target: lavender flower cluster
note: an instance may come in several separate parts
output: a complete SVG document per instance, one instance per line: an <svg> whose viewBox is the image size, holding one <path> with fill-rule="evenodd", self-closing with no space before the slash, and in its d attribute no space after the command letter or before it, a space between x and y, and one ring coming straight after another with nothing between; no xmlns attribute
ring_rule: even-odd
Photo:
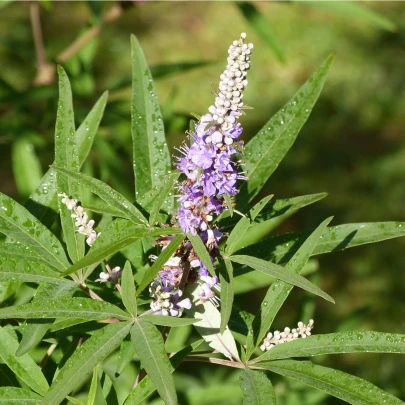
<svg viewBox="0 0 405 405"><path fill-rule="evenodd" d="M214 229L210 224L216 216L220 215L226 207L224 195L237 195L236 180L246 178L239 170L238 156L243 155L243 142L238 141L243 129L238 121L244 107L243 98L243 91L248 83L246 77L253 45L245 43L246 34L242 33L239 40L235 40L229 48L226 68L220 77L219 89L215 101L215 105L210 106L207 114L203 115L195 127L195 131L190 133L191 146L184 144L179 150L183 156L178 158L177 168L188 177L178 186L180 193L180 206L177 217L183 231L192 235L199 235L207 248L213 263L219 255L218 243L223 235L218 229ZM195 252L190 242L187 239L165 265L150 286L150 293L154 300L150 306L155 313L178 316L182 314L180 309L190 307L191 303L186 300L179 301L182 292L179 287L185 266L189 269L186 282L191 283L200 280L201 288L200 300L205 301L209 300L217 306L219 301L213 290L221 291L218 278L210 276L208 270Z"/></svg>

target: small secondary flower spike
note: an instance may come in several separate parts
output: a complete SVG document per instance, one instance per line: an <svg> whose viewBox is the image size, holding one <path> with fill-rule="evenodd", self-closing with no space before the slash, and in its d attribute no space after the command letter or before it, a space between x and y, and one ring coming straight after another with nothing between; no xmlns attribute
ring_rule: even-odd
<svg viewBox="0 0 405 405"><path fill-rule="evenodd" d="M239 39L234 41L229 48L226 68L220 76L219 86L214 105L208 108L209 113L202 116L194 131L189 133L191 146L184 144L179 150L183 156L178 158L177 168L188 178L178 185L180 206L177 217L183 232L201 236L213 263L219 256L218 242L224 234L210 225L215 217L219 215L226 207L224 195L237 195L236 180L246 178L239 170L239 157L243 154L244 144L238 139L242 132L242 127L238 121L244 108L243 91L247 84L247 71L250 67L250 57L254 44L245 44L246 34L242 33ZM203 301L209 300L216 305L220 302L214 291L220 291L219 279L209 275L208 270L194 250L187 238L163 267L158 276L150 285L150 292L155 301L151 305L153 312L171 315L181 315L180 309L192 304L187 301L177 301L181 296L179 287L186 265L188 269L186 284L200 282L202 290L199 298ZM165 248L168 238L163 238L156 242Z"/></svg>
<svg viewBox="0 0 405 405"><path fill-rule="evenodd" d="M300 337L305 339L307 337L311 335L311 331L313 328L314 320L310 319L307 326L302 322L298 322L298 327L291 329L287 327L281 332L277 330L273 333L269 332L264 340L260 346L261 351L267 351L276 345L298 339Z"/></svg>

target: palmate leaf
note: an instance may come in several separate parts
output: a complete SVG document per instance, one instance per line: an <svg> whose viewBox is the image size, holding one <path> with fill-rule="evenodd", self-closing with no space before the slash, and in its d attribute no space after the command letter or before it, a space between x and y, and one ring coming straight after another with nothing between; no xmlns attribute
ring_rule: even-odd
<svg viewBox="0 0 405 405"><path fill-rule="evenodd" d="M52 168L58 173L64 174L74 182L85 187L105 201L107 205L121 213L121 216L130 220L136 224L146 225L148 222L141 212L129 201L121 194L113 189L107 184L100 180L93 178L82 173L75 172L53 165Z"/></svg>
<svg viewBox="0 0 405 405"><path fill-rule="evenodd" d="M247 182L242 185L241 190L238 196L240 201L239 205L244 206L255 197L265 184L267 180L277 167L294 142L297 135L309 116L312 109L321 91L329 69L334 58L332 54L313 75L298 91L290 101L266 123L264 127L247 143L245 150L245 170L249 178Z"/></svg>
<svg viewBox="0 0 405 405"><path fill-rule="evenodd" d="M4 328L0 327L0 359L12 370L14 374L32 389L41 395L44 395L48 389L48 384L40 369L31 357L27 354L17 357L15 353L18 347L18 341L11 336Z"/></svg>
<svg viewBox="0 0 405 405"><path fill-rule="evenodd" d="M299 339L283 344L277 345L257 358L252 361L257 362L295 357L304 357L328 354L363 352L386 353L405 353L405 335L384 333L382 332L362 332L351 331L347 332L342 332L323 335L312 335L305 339Z"/></svg>
<svg viewBox="0 0 405 405"><path fill-rule="evenodd" d="M154 392L156 389L149 376L147 374L141 383L136 386L125 400L124 405L138 405ZM181 364L185 358L203 342L202 339L187 346L178 352L172 357L170 359L171 373Z"/></svg>
<svg viewBox="0 0 405 405"><path fill-rule="evenodd" d="M45 396L41 405L59 405L69 393L74 390L77 385L81 384L86 377L92 372L95 366L119 346L121 342L129 332L131 327L131 322L116 322L108 325L97 331L82 345L78 347L59 372Z"/></svg>
<svg viewBox="0 0 405 405"><path fill-rule="evenodd" d="M123 248L146 236L154 236L176 234L181 232L181 230L177 228L147 228L132 223L124 219L117 219L107 226L107 227L96 241L89 252L84 258L77 262L66 270L62 275L67 275L72 273L79 269L101 262L104 259L117 252Z"/></svg>
<svg viewBox="0 0 405 405"><path fill-rule="evenodd" d="M64 249L58 239L36 218L31 214L27 210L12 199L4 194L0 193L0 232L28 247L45 260L53 267L61 271L67 268L69 265Z"/></svg>
<svg viewBox="0 0 405 405"><path fill-rule="evenodd" d="M42 397L35 393L26 389L19 388L15 387L0 387L0 405L9 405L14 404L16 405L20 404L35 405L39 405L42 399Z"/></svg>
<svg viewBox="0 0 405 405"><path fill-rule="evenodd" d="M276 397L274 389L271 382L263 372L251 370L247 367L240 376L240 385L242 390L243 398L243 405L276 405Z"/></svg>
<svg viewBox="0 0 405 405"><path fill-rule="evenodd" d="M204 340L214 349L223 354L230 359L235 359L240 360L235 341L228 327L226 327L224 332L220 334L221 315L217 308L209 301L204 302L200 300L201 288L197 283L187 287L185 297L189 296L192 303L191 309L185 309L185 311L190 318L200 319L200 321L194 324L194 327Z"/></svg>
<svg viewBox="0 0 405 405"><path fill-rule="evenodd" d="M104 320L110 318L116 318L122 320L130 320L131 316L114 305L104 301L95 300L88 298L67 298L69 299L47 300L36 301L28 304L0 308L0 319L20 318L27 319L53 319L58 317L69 318L78 318L92 320Z"/></svg>
<svg viewBox="0 0 405 405"><path fill-rule="evenodd" d="M30 196L25 206L28 211L46 225L50 226L56 218L56 211L58 206L57 201L56 174L52 169L48 169L37 187ZM107 100L108 92L105 92L96 103L76 132L76 138L79 163L79 168L82 166L91 148L101 120Z"/></svg>
<svg viewBox="0 0 405 405"><path fill-rule="evenodd" d="M367 223L347 224L329 227L324 231L318 244L313 253L315 255L342 250L352 247L385 240L405 235L405 222L376 222L374 223ZM293 232L281 235L274 236L267 238L260 242L240 250L239 253L250 255L259 255L264 259L280 264L288 262L312 232L314 230L306 230L308 231Z"/></svg>
<svg viewBox="0 0 405 405"><path fill-rule="evenodd" d="M250 357L254 350L259 344L269 329L275 317L294 286L281 281L277 281L270 286L261 304L260 310L253 322L253 335L248 335L247 342L247 356ZM285 268L297 274L300 274L320 240L320 238L332 218L328 218L319 225L316 229L306 240L290 261L286 264Z"/></svg>
<svg viewBox="0 0 405 405"><path fill-rule="evenodd" d="M317 365L307 361L281 360L271 361L273 362L261 363L259 366L279 374L296 379L310 386L318 389L354 405L403 405L404 402L382 390L367 381L352 375L333 369Z"/></svg>
<svg viewBox="0 0 405 405"><path fill-rule="evenodd" d="M66 73L62 67L58 65L59 85L59 93L58 110L55 131L55 165L77 172L79 171L79 166L76 137L73 111L71 87ZM71 217L72 212L58 198L58 204L60 213L62 229L70 258L74 263L84 256L84 236L76 232L75 219ZM57 189L59 193L64 193L76 199L81 200L81 190L78 184L64 175L57 173L56 177L57 181Z"/></svg>
<svg viewBox="0 0 405 405"><path fill-rule="evenodd" d="M140 318L133 325L131 329L131 339L137 354L141 361L142 365L151 379L160 395L166 404L174 405L177 404L177 396L169 360L165 351L163 337L157 328L147 321Z"/></svg>
<svg viewBox="0 0 405 405"><path fill-rule="evenodd" d="M131 129L133 144L133 160L135 179L136 198L140 197L159 183L161 177L170 171L171 167L170 155L168 147L165 140L163 122L159 105L157 99L154 84L142 50L136 37L132 35L131 40L132 74L132 93L133 91L131 110Z"/></svg>
<svg viewBox="0 0 405 405"><path fill-rule="evenodd" d="M333 303L334 303L333 297L331 297L305 278L285 268L264 260L249 256L239 255L234 255L229 257L231 261L248 266L254 269L262 272L287 283L294 285L319 296Z"/></svg>

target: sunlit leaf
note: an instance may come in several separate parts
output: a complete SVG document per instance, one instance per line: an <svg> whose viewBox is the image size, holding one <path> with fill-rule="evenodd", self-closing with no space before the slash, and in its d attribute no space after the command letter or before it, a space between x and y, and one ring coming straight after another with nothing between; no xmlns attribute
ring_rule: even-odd
<svg viewBox="0 0 405 405"><path fill-rule="evenodd" d="M75 183L83 186L87 188L93 193L97 195L102 199L110 206L114 209L119 211L126 218L137 224L147 224L147 220L137 208L121 194L113 189L108 185L100 180L93 178L82 173L75 172L61 168L63 167L51 166L57 173L61 173L65 175Z"/></svg>
<svg viewBox="0 0 405 405"><path fill-rule="evenodd" d="M403 405L403 402L372 384L358 377L333 369L316 365L308 361L280 360L265 363L261 363L260 366L281 375L293 378L345 401L351 404L356 405L386 404L387 405Z"/></svg>
<svg viewBox="0 0 405 405"><path fill-rule="evenodd" d="M27 354L17 357L15 353L18 347L18 341L13 338L4 328L0 327L0 358L14 373L14 374L32 389L43 396L48 389L48 384L40 369L31 357Z"/></svg>
<svg viewBox="0 0 405 405"><path fill-rule="evenodd" d="M405 235L405 222L376 222L374 223L367 223L347 224L328 227L322 235L320 241L312 254L315 255L342 250L352 247L403 236ZM307 230L305 231L295 232L269 237L260 242L240 250L238 253L252 255L259 255L264 259L277 263L287 263L312 232L314 230Z"/></svg>
<svg viewBox="0 0 405 405"><path fill-rule="evenodd" d="M108 325L97 331L79 347L75 351L71 357L66 362L59 372L45 396L41 405L55 405L60 403L71 392L91 373L95 366L117 348L128 333L131 327L131 323L123 322L108 324Z"/></svg>
<svg viewBox="0 0 405 405"><path fill-rule="evenodd" d="M136 293L133 274L131 265L129 261L126 261L123 271L121 284L122 288L122 300L125 307L132 316L137 317L137 310Z"/></svg>
<svg viewBox="0 0 405 405"><path fill-rule="evenodd" d="M67 298L69 299L47 300L36 301L28 304L24 304L16 306L11 306L0 309L0 319L19 318L30 319L34 318L49 319L60 317L67 318L77 318L93 320L102 320L110 318L115 318L123 320L127 320L131 319L129 315L114 305L104 301L95 300L88 298Z"/></svg>
<svg viewBox="0 0 405 405"><path fill-rule="evenodd" d="M294 357L306 357L327 354L349 353L360 352L387 353L405 353L405 335L384 333L382 332L362 332L351 331L347 332L342 332L327 334L318 334L310 336L305 339L299 339L283 344L277 345L254 360L254 362L259 361L264 361Z"/></svg>
<svg viewBox="0 0 405 405"><path fill-rule="evenodd" d="M42 399L42 397L35 393L29 390L15 387L11 387L7 386L8 387L0 387L0 405L7 405L16 404L39 405Z"/></svg>
<svg viewBox="0 0 405 405"><path fill-rule="evenodd" d="M143 401L156 390L156 389L149 376L148 375L142 380L142 384L138 384L132 391L127 398L124 403L124 405L138 405ZM184 358L199 346L203 341L202 339L187 346L178 352L172 357L170 358L171 368L171 373L183 362Z"/></svg>
<svg viewBox="0 0 405 405"><path fill-rule="evenodd" d="M251 370L247 367L240 376L240 385L242 390L243 398L243 405L276 405L276 397L274 389L271 382L263 372Z"/></svg>
<svg viewBox="0 0 405 405"><path fill-rule="evenodd" d="M305 278L285 268L264 260L249 256L237 255L228 257L230 260L237 263L243 264L285 282L299 287L323 298L330 302L334 303L333 297L331 297Z"/></svg>
<svg viewBox="0 0 405 405"><path fill-rule="evenodd" d="M164 326L175 327L191 325L197 322L199 320L188 318L183 318L175 317L160 315L146 315L141 317L144 319L155 325Z"/></svg>
<svg viewBox="0 0 405 405"><path fill-rule="evenodd" d="M292 290L293 286L282 281L277 281L270 286L262 302L259 313L255 318L252 325L253 329L253 334L249 335L247 339L247 356L250 357L254 350L260 343L271 326L276 315ZM320 238L332 218L328 218L319 225L316 229L306 240L295 254L285 266L286 269L299 275L302 271L320 240Z"/></svg>
<svg viewBox="0 0 405 405"><path fill-rule="evenodd" d="M59 95L58 110L55 131L55 165L77 172L79 171L79 164L74 120L71 89L69 80L63 68L58 65L59 83ZM62 227L68 252L72 261L75 262L84 256L84 236L76 232L75 220L72 216L72 213L62 202L60 197L58 201ZM64 175L57 173L57 187L58 193L64 193L68 196L81 201L81 191L79 185Z"/></svg>
<svg viewBox="0 0 405 405"><path fill-rule="evenodd" d="M255 197L278 166L294 142L298 133L308 118L313 107L322 89L327 74L333 60L333 55L331 55L306 83L302 86L289 102L267 122L263 128L247 143L245 150L245 165L244 169L247 173L249 180L242 185L239 195L240 205L245 205Z"/></svg>
<svg viewBox="0 0 405 405"><path fill-rule="evenodd" d="M163 123L154 85L153 80L146 62L143 52L137 39L132 34L131 39L132 73L132 91L133 93L131 111L131 128L133 143L133 160L135 179L136 198L140 197L159 183L161 176L165 175L171 168L170 154L165 139Z"/></svg>
<svg viewBox="0 0 405 405"><path fill-rule="evenodd" d="M50 265L59 270L65 270L69 265L65 252L60 242L50 231L22 206L17 203L12 199L4 194L0 193L0 232L14 239L22 244L30 248L47 261Z"/></svg>
<svg viewBox="0 0 405 405"><path fill-rule="evenodd" d="M155 386L158 392L166 404L177 404L177 397L169 360L165 351L163 337L157 328L152 324L141 318L134 323L131 329L131 339L137 354L140 359L142 364Z"/></svg>

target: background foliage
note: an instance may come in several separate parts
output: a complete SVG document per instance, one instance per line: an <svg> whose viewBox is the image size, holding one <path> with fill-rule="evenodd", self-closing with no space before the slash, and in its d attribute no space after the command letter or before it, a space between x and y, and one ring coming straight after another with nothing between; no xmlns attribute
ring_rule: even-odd
<svg viewBox="0 0 405 405"><path fill-rule="evenodd" d="M152 69L168 135L169 150L183 141L191 110L202 114L211 103L218 76L229 40L244 30L260 51L255 53L245 101L254 108L243 120L245 140L250 138L290 97L332 50L337 56L319 101L291 151L271 179L266 191L280 198L328 191L328 197L287 219L273 233L312 227L328 216L335 215L333 223L404 220L403 187L405 146L402 133L405 119L402 110L405 100L403 88L405 29L405 7L400 3L361 3L362 9L327 8L311 3L254 3L256 10L244 3L129 3L43 2L36 12L29 3L1 3L0 59L2 68L0 74L0 167L1 191L23 203L53 159L53 138L57 97L55 61L61 62L72 80L77 124L81 123L90 108L105 89L111 90L106 112L85 172L106 181L130 199L133 183L130 132L131 63L129 33L136 33ZM399 239L312 259L313 275L311 279L334 297L338 305L333 307L298 290L291 296L275 324L278 329L313 315L316 321L315 334L350 329L403 333L405 326L405 308L399 304L405 292L404 261L400 253L405 242ZM404 399L405 389L400 369L402 358L387 354L355 354L315 359L323 365L332 366L364 378ZM197 404L212 403L212 397L229 405L238 380L237 373L203 364L191 376L185 363L175 377L180 394ZM275 387L279 394L285 393L285 403L339 403L337 399L320 397L294 382L288 384L284 380ZM38 10L40 16L47 66L39 77L31 26ZM245 294L248 282L257 283L257 279L245 280L237 285L241 294L236 298L255 311L264 293L259 287L253 294ZM90 33L96 34L81 50L68 58L64 52L76 38L85 38ZM122 375L123 384L129 383L136 371L130 368ZM2 306L14 300L6 289L1 292ZM381 17L364 13L364 9L377 11ZM296 388L295 394L289 394L291 386ZM204 389L211 385L209 397Z"/></svg>

